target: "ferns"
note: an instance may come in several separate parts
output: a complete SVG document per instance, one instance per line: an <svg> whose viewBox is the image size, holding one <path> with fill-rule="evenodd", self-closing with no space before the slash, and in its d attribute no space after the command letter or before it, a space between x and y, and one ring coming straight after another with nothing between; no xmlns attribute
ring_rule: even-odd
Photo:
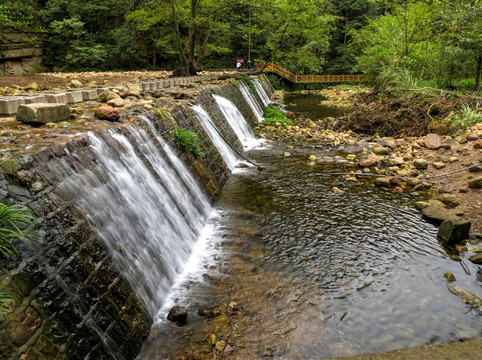
<svg viewBox="0 0 482 360"><path fill-rule="evenodd" d="M188 131L180 127L178 127L174 132L174 136L176 145L181 151L191 152L194 156L198 158L204 156L204 154L201 149L199 145L199 140L196 134L190 131Z"/></svg>

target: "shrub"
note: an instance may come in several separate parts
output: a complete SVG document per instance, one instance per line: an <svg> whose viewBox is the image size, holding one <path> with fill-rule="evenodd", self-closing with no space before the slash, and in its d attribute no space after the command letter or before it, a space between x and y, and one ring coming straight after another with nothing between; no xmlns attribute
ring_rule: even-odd
<svg viewBox="0 0 482 360"><path fill-rule="evenodd" d="M174 133L175 142L177 147L182 151L191 152L194 156L198 158L204 156L204 154L201 149L199 145L199 140L196 134L190 131L188 131L178 126Z"/></svg>
<svg viewBox="0 0 482 360"><path fill-rule="evenodd" d="M476 124L480 121L482 121L482 115L479 111L480 106L480 102L477 102L473 110L468 104L463 104L461 107L461 113L454 115L450 121L453 132L455 132L460 129L468 129Z"/></svg>
<svg viewBox="0 0 482 360"><path fill-rule="evenodd" d="M276 123L280 123L283 126L292 125L292 120L287 118L285 112L278 108L272 105L269 105L263 108L264 123L268 124L269 125L276 125Z"/></svg>
<svg viewBox="0 0 482 360"><path fill-rule="evenodd" d="M32 230L26 230L30 224L32 224L35 220L26 206L16 205L8 206L0 203L0 252L4 257L9 258L12 254L17 252L11 241L16 238L28 243L32 242L36 237L36 232Z"/></svg>

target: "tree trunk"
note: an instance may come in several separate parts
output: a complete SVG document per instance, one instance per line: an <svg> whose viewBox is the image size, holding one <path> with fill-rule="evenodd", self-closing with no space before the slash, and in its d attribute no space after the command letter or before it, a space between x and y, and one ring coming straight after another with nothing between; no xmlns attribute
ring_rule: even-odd
<svg viewBox="0 0 482 360"><path fill-rule="evenodd" d="M475 90L478 91L480 86L480 78L482 63L482 55L479 55L477 61L477 66L475 82Z"/></svg>

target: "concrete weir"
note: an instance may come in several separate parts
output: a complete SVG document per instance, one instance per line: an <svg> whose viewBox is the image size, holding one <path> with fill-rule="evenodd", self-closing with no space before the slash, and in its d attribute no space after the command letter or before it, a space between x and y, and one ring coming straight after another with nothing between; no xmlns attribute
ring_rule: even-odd
<svg viewBox="0 0 482 360"><path fill-rule="evenodd" d="M60 104L70 104L79 103L85 101L89 101L96 100L98 94L103 91L113 89L120 85L110 85L108 86L93 88L83 88L55 91L39 94L35 93L21 94L15 96L5 97L0 97L0 115L7 116L16 114L18 108L21 104L25 104L39 102L44 102ZM134 82L139 85L141 91L152 91L177 85L181 85L193 83L200 81L210 81L219 79L219 75L203 75L201 76L170 78L160 79L152 81Z"/></svg>
<svg viewBox="0 0 482 360"><path fill-rule="evenodd" d="M248 124L257 124L257 119L232 79L196 85L193 89L175 89L171 98L150 96L150 103L121 111L120 121L113 123L93 118L86 109L86 116L54 124L50 112L55 109L67 116L69 106L55 101L95 99L104 88L72 90L1 99L2 113L26 112L50 124L27 125L6 119L4 131L0 133L0 202L7 205L21 204L27 206L37 219L33 226L38 232L38 241L28 244L15 242L19 254L7 259L0 257L0 291L13 294L6 307L0 307L0 359L103 359L130 360L136 357L147 337L156 312L164 303L167 293L182 270L212 205L219 195L230 174L230 170L219 150L203 127L191 106L194 101L210 115L210 122L232 148L242 153L243 146L214 99L213 93L234 102ZM196 133L204 156L198 157L177 148L172 132L177 127ZM139 83L142 92L169 86L174 83L185 84L218 79L218 75L162 80ZM188 91L189 99L179 101L179 92Z"/></svg>

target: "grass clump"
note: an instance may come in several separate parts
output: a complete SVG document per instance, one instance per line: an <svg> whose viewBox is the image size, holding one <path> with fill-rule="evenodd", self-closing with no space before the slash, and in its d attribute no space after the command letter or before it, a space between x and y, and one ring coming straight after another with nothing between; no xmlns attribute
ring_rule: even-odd
<svg viewBox="0 0 482 360"><path fill-rule="evenodd" d="M174 135L176 146L182 151L190 152L197 158L204 156L204 154L201 149L199 145L199 140L196 134L190 131L185 130L181 127L179 127L174 131Z"/></svg>
<svg viewBox="0 0 482 360"><path fill-rule="evenodd" d="M454 133L460 129L468 129L470 128L482 120L482 114L479 112L480 108L480 102L477 102L472 110L469 104L464 104L461 106L461 110L460 114L457 114L452 117L450 121L450 125Z"/></svg>
<svg viewBox="0 0 482 360"><path fill-rule="evenodd" d="M13 239L17 238L27 243L29 243L35 239L37 234L32 230L27 230L28 226L32 224L35 220L26 206L16 205L8 206L0 202L0 254L7 258L9 258L14 253L18 253L12 242Z"/></svg>
<svg viewBox="0 0 482 360"><path fill-rule="evenodd" d="M285 112L278 108L272 105L267 105L269 106L264 107L263 111L264 123L268 124L269 125L273 125L273 126L279 123L283 126L291 125L293 124L292 120L287 118Z"/></svg>

